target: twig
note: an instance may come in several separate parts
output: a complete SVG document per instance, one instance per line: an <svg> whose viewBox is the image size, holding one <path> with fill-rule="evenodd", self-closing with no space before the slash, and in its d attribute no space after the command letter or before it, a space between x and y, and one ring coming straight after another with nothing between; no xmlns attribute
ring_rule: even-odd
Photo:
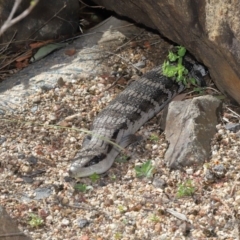
<svg viewBox="0 0 240 240"><path fill-rule="evenodd" d="M3 69L10 64L14 62L15 62L15 61L19 56L23 54L28 54L26 53L33 51L31 49L25 52L21 52L15 55L17 56L15 57L11 60L7 62L7 63L0 67L0 70Z"/></svg>
<svg viewBox="0 0 240 240"><path fill-rule="evenodd" d="M213 88L209 87L204 87L201 89L206 90L210 90L214 91L219 94L222 93L217 90ZM187 95L197 92L199 90L194 90L189 92L188 91Z"/></svg>
<svg viewBox="0 0 240 240"><path fill-rule="evenodd" d="M19 233L12 233L4 234L0 234L0 238L3 237L10 237L15 236L26 235L22 232L17 232Z"/></svg>
<svg viewBox="0 0 240 240"><path fill-rule="evenodd" d="M103 91L108 91L109 90L116 85L118 81L122 78L122 75L118 77L111 85L112 86L110 86Z"/></svg>
<svg viewBox="0 0 240 240"><path fill-rule="evenodd" d="M5 21L0 30L0 36L9 28L13 25L21 20L29 14L37 4L40 1L38 0L33 0L30 2L30 6L24 11L21 14L14 18L13 17L22 0L15 0L15 2L10 14L7 20Z"/></svg>
<svg viewBox="0 0 240 240"><path fill-rule="evenodd" d="M120 46L116 49L116 52L120 50L122 48L128 44L136 38L142 34L145 30L144 30L138 34L130 39L125 43Z"/></svg>
<svg viewBox="0 0 240 240"><path fill-rule="evenodd" d="M228 107L226 107L227 109L239 118L240 118L240 115L236 113L236 112L232 110Z"/></svg>
<svg viewBox="0 0 240 240"><path fill-rule="evenodd" d="M80 0L79 1L79 2L86 6L90 8L99 8L104 9L106 7L100 6L93 6L87 5L87 4Z"/></svg>
<svg viewBox="0 0 240 240"><path fill-rule="evenodd" d="M12 37L9 42L5 43L8 45L4 47L0 50L0 54L3 54L8 48L11 43L12 43L15 36L17 32L18 31L15 31Z"/></svg>

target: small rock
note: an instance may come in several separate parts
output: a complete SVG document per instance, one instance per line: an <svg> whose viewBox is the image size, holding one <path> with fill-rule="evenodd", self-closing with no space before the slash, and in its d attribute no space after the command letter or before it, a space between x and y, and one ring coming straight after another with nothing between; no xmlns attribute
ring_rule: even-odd
<svg viewBox="0 0 240 240"><path fill-rule="evenodd" d="M217 178L221 178L225 177L225 175L227 171L224 165L223 164L219 164L215 166L212 168L212 170L214 174Z"/></svg>
<svg viewBox="0 0 240 240"><path fill-rule="evenodd" d="M1 137L0 140L0 144L4 143L6 141L6 137Z"/></svg>
<svg viewBox="0 0 240 240"><path fill-rule="evenodd" d="M164 189L167 185L165 181L166 180L161 179L159 176L155 176L157 177L154 177L153 182L154 183L152 183L154 187L162 189Z"/></svg>
<svg viewBox="0 0 240 240"><path fill-rule="evenodd" d="M53 121L57 119L57 118L55 114L49 114L48 117L49 120Z"/></svg>
<svg viewBox="0 0 240 240"><path fill-rule="evenodd" d="M49 197L51 195L52 191L50 188L44 187L46 188L39 188L35 189L35 193L36 195L34 199L39 200L39 199L43 199Z"/></svg>
<svg viewBox="0 0 240 240"><path fill-rule="evenodd" d="M27 158L27 162L28 161L30 165L36 165L38 161L39 160L35 157L33 156L29 156L31 157Z"/></svg>
<svg viewBox="0 0 240 240"><path fill-rule="evenodd" d="M65 84L65 83L62 77L60 77L57 81L57 85L60 87L64 86Z"/></svg>
<svg viewBox="0 0 240 240"><path fill-rule="evenodd" d="M187 169L186 168L186 172L188 175L192 175L193 173L193 169L191 168Z"/></svg>
<svg viewBox="0 0 240 240"><path fill-rule="evenodd" d="M21 171L24 173L30 173L32 170L32 168L33 167L24 165L21 167Z"/></svg>
<svg viewBox="0 0 240 240"><path fill-rule="evenodd" d="M64 178L65 182L70 182L74 179L68 176L65 176Z"/></svg>
<svg viewBox="0 0 240 240"><path fill-rule="evenodd" d="M30 111L33 113L34 113L38 110L38 106L36 105L32 107Z"/></svg>
<svg viewBox="0 0 240 240"><path fill-rule="evenodd" d="M207 169L205 171L204 177L204 181L208 184L215 182L215 178L216 180L215 176L211 170Z"/></svg>
<svg viewBox="0 0 240 240"><path fill-rule="evenodd" d="M235 133L240 130L240 123L227 123L225 126L226 129Z"/></svg>
<svg viewBox="0 0 240 240"><path fill-rule="evenodd" d="M141 61L133 65L136 67L139 68L144 68L146 66L146 62L145 61Z"/></svg>
<svg viewBox="0 0 240 240"><path fill-rule="evenodd" d="M34 179L30 177L24 176L23 175L22 180L26 183L33 183Z"/></svg>
<svg viewBox="0 0 240 240"><path fill-rule="evenodd" d="M86 219L78 219L78 226L81 228L83 228L87 226L90 222Z"/></svg>
<svg viewBox="0 0 240 240"><path fill-rule="evenodd" d="M155 150L158 148L158 145L156 144L152 146L152 149Z"/></svg>
<svg viewBox="0 0 240 240"><path fill-rule="evenodd" d="M54 86L47 84L45 84L40 87L43 91L48 91L54 88L52 87Z"/></svg>
<svg viewBox="0 0 240 240"><path fill-rule="evenodd" d="M76 138L72 137L68 140L71 140L69 141L73 143L77 141Z"/></svg>
<svg viewBox="0 0 240 240"><path fill-rule="evenodd" d="M41 101L41 97L39 96L35 96L32 100L33 103L40 103Z"/></svg>
<svg viewBox="0 0 240 240"><path fill-rule="evenodd" d="M156 223L154 228L155 232L161 232L162 230L161 224L160 223Z"/></svg>
<svg viewBox="0 0 240 240"><path fill-rule="evenodd" d="M64 220L63 218L61 224L65 226L68 226L70 222L68 219L64 218Z"/></svg>
<svg viewBox="0 0 240 240"><path fill-rule="evenodd" d="M112 204L113 206L113 202L114 203L112 199L108 199L108 198L104 201L104 205L107 207L111 206Z"/></svg>
<svg viewBox="0 0 240 240"><path fill-rule="evenodd" d="M24 153L19 153L18 155L18 159L24 159L26 157Z"/></svg>
<svg viewBox="0 0 240 240"><path fill-rule="evenodd" d="M69 199L67 197L63 197L61 201L62 205L67 205L69 203Z"/></svg>

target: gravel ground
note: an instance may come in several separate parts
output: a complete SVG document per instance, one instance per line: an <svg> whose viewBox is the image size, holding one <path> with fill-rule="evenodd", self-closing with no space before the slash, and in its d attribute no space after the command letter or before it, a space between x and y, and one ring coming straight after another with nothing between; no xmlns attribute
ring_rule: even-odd
<svg viewBox="0 0 240 240"><path fill-rule="evenodd" d="M239 239L240 201L240 131L234 133L225 129L224 120L239 122L240 118L225 108L223 122L217 126L217 132L212 142L212 158L202 166L193 166L180 171L170 171L164 165L164 153L168 145L160 129L157 116L141 128L139 134L144 137L139 143L129 147L121 158L118 158L110 170L96 179L84 178L77 181L69 178L67 170L76 153L81 147L84 134L75 129L89 129L94 118L103 107L123 89L127 82L127 78L120 78L117 84L113 84L115 79L104 75L98 76L85 76L77 80L65 82L60 79L57 86L47 91L41 90L27 98L27 103L18 108L18 112L2 114L1 119L10 119L6 121L1 120L0 135L0 157L1 161L0 170L0 204L5 207L9 214L18 221L19 227L22 231L36 240L41 239L101 240L106 239L138 240L149 239L155 240L164 239ZM137 178L135 167L150 160L154 167L153 174L148 177ZM140 62L143 55L139 48L130 49L126 54L133 63ZM115 55L108 59L114 72L125 71L125 63L120 63ZM152 67L152 63L148 62L145 71ZM126 159L126 155L130 155L130 159Z"/></svg>

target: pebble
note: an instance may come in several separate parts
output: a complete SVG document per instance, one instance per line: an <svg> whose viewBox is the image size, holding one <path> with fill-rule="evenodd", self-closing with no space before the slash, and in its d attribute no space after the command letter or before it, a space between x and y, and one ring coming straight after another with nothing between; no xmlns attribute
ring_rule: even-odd
<svg viewBox="0 0 240 240"><path fill-rule="evenodd" d="M145 61L141 61L133 65L136 67L139 68L144 68L146 66L146 62Z"/></svg>
<svg viewBox="0 0 240 240"><path fill-rule="evenodd" d="M83 228L87 226L90 222L86 219L78 219L78 222L77 223L80 228Z"/></svg>
<svg viewBox="0 0 240 240"><path fill-rule="evenodd" d="M26 160L30 163L28 164L33 165L37 164L38 160L36 157L32 156L28 157Z"/></svg>
<svg viewBox="0 0 240 240"><path fill-rule="evenodd" d="M77 141L75 137L72 137L68 140L71 140L69 141L73 143Z"/></svg>
<svg viewBox="0 0 240 240"><path fill-rule="evenodd" d="M186 168L186 172L188 175L192 175L193 173L193 169L191 168L187 169Z"/></svg>
<svg viewBox="0 0 240 240"><path fill-rule="evenodd" d="M165 180L160 178L159 176L155 176L153 180L153 183L152 183L154 187L162 189L164 189L167 185Z"/></svg>
<svg viewBox="0 0 240 240"><path fill-rule="evenodd" d="M70 222L68 219L64 218L63 218L61 222L61 223L63 226L67 226L71 223Z"/></svg>
<svg viewBox="0 0 240 240"><path fill-rule="evenodd" d="M33 103L40 103L41 101L41 100L40 96L35 96L32 100Z"/></svg>
<svg viewBox="0 0 240 240"><path fill-rule="evenodd" d="M24 173L30 173L32 171L32 167L30 166L24 165L21 167L21 171Z"/></svg>
<svg viewBox="0 0 240 240"><path fill-rule="evenodd" d="M0 144L3 144L6 140L8 138L4 137L0 137Z"/></svg>
<svg viewBox="0 0 240 240"><path fill-rule="evenodd" d="M152 146L153 151L154 150L158 149L159 146L156 144Z"/></svg>

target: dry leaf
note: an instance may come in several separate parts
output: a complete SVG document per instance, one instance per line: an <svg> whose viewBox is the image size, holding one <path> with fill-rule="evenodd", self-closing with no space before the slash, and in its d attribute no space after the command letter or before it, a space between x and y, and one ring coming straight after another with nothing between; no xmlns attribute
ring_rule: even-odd
<svg viewBox="0 0 240 240"><path fill-rule="evenodd" d="M26 59L22 62L16 62L15 66L16 66L17 69L21 69L26 67L30 64L28 64L28 59Z"/></svg>
<svg viewBox="0 0 240 240"><path fill-rule="evenodd" d="M22 62L22 61L27 59L31 57L32 55L32 50L29 50L23 54L19 56L15 59L17 63L18 62Z"/></svg>
<svg viewBox="0 0 240 240"><path fill-rule="evenodd" d="M47 40L47 41L32 43L30 44L30 48L33 49L39 48L54 41L55 40Z"/></svg>
<svg viewBox="0 0 240 240"><path fill-rule="evenodd" d="M150 43L148 42L150 41L145 41L144 43L144 47L148 49L152 48L151 47Z"/></svg>
<svg viewBox="0 0 240 240"><path fill-rule="evenodd" d="M72 49L67 49L65 52L65 54L69 56L73 56L76 52L76 49L74 48L70 48Z"/></svg>
<svg viewBox="0 0 240 240"><path fill-rule="evenodd" d="M179 94L172 99L172 101L180 101L184 100L187 95L187 93L182 93L184 94Z"/></svg>

